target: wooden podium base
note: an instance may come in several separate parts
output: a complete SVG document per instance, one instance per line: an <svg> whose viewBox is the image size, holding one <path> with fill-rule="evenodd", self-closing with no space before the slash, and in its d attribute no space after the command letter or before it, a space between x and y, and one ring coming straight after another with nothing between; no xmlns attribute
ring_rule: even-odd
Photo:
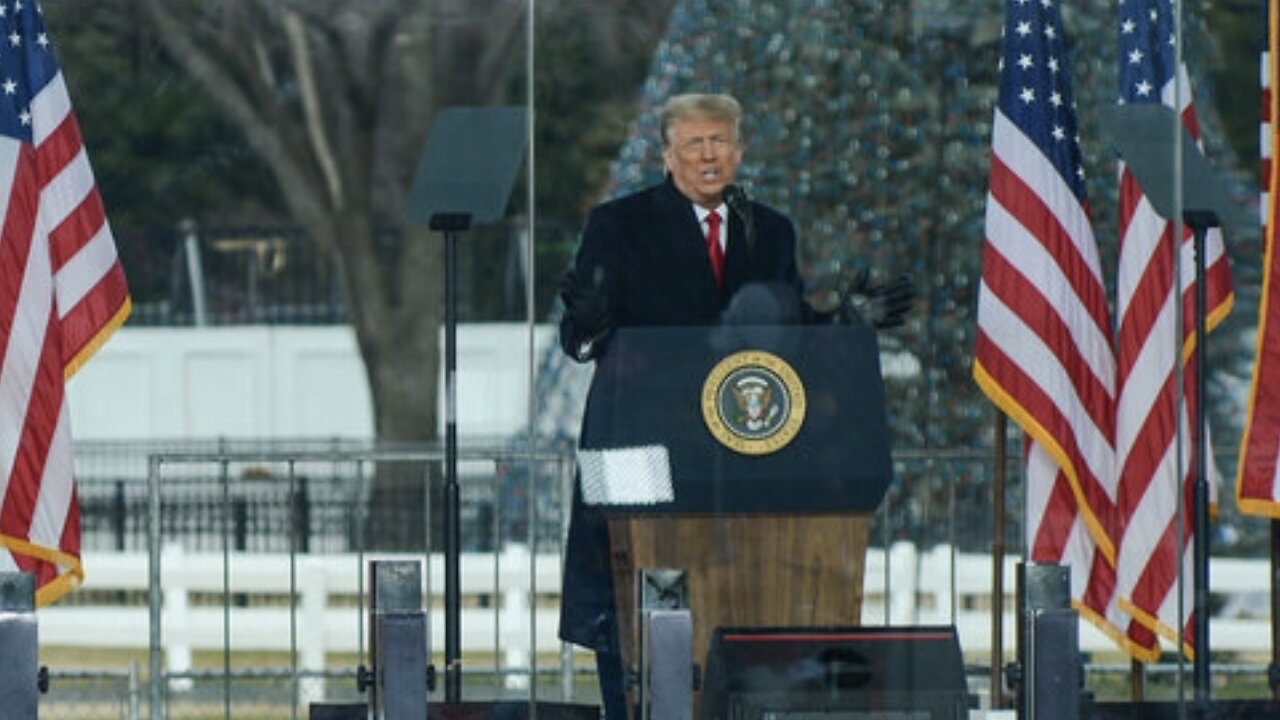
<svg viewBox="0 0 1280 720"><path fill-rule="evenodd" d="M636 580L639 570L669 568L686 570L693 627L693 661L704 667L712 633L718 627L844 627L860 625L865 555L871 516L865 513L831 514L667 515L619 515L609 519L622 657L627 668L635 668L637 628L636 607Z"/></svg>

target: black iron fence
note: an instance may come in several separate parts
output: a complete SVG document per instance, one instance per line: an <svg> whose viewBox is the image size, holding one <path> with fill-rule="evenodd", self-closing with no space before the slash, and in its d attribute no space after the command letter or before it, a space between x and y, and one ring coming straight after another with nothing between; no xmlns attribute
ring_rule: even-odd
<svg viewBox="0 0 1280 720"><path fill-rule="evenodd" d="M78 443L76 460L81 507L82 545L85 550L146 551L148 458L155 453L208 455L208 460L165 467L162 473L160 535L193 551L344 552L373 548L419 549L425 544L438 548L442 539L443 468L442 461L413 464L314 460L314 452L332 451L335 457L365 445L351 442L230 442L218 441ZM573 447L565 444L541 449L530 459L526 446L496 444L462 449L459 474L462 549L489 552L508 542L533 542L541 549L557 549L566 520L573 459ZM991 454L987 451L898 451L895 460L895 479L874 522L872 543L885 545L907 538L925 547L947 543L965 551L986 552L991 541ZM1020 486L1011 481L1006 522L1007 545L1016 553L1021 533ZM277 453L310 452L308 462L251 462L226 460L232 454L269 449ZM1017 478L1016 461L1010 461L1009 478Z"/></svg>
<svg viewBox="0 0 1280 720"><path fill-rule="evenodd" d="M138 242L122 243L122 250L134 300L131 325L166 326L257 324L329 324L346 322L347 316L337 257L319 249L297 227L277 226L272 227L218 227L199 232L194 228L144 231L149 247L129 252Z"/></svg>
<svg viewBox="0 0 1280 720"><path fill-rule="evenodd" d="M84 550L145 551L147 547L148 459L153 454L207 455L207 460L172 465L162 470L160 535L193 551L344 552L372 549L420 550L426 545L441 547L443 523L443 452L436 448L433 461L351 461L342 452L364 446L355 442L246 442L192 441L167 443L81 443L75 448ZM507 542L529 543L541 549L558 547L566 504L564 493L572 467L571 448L562 445L529 454L527 448L495 444L461 449L459 478L462 550L488 552ZM309 453L307 462L228 460L235 454L267 449L280 453ZM316 453L333 452L333 460L316 460Z"/></svg>
<svg viewBox="0 0 1280 720"><path fill-rule="evenodd" d="M349 320L338 256L321 248L299 226L187 226L172 228L119 229L117 243L129 280L134 309L129 321L131 325L166 326L268 324L342 324ZM459 310L463 318L493 321L525 318L527 229L523 218L515 217L504 223L472 229L459 251ZM579 221L540 217L535 259L540 277L550 278L535 289L537 308L551 308L558 278L576 243ZM375 252L395 258L404 239L401 229L387 228L377 235ZM423 278L421 282L444 282L440 279Z"/></svg>
<svg viewBox="0 0 1280 720"><path fill-rule="evenodd" d="M384 547L421 548L425 542L438 548L442 530L443 450L435 450L438 460L393 468L378 462L236 463L212 460L165 471L162 500L161 533L193 550L288 551L339 552L359 550L375 541ZM570 442L540 448L532 460L522 442L496 442L464 448L459 477L463 549L482 552L534 538L541 549L558 545L567 510L574 451ZM873 525L872 543L885 546L903 538L926 548L945 543L965 552L988 552L994 526L992 488L993 460L990 448L895 450L894 477ZM270 449L274 452L359 449L368 445L355 442L215 441L81 442L75 448L85 550L146 550L146 496L147 458L154 453L209 453ZM1266 555L1269 524L1240 514L1226 486L1212 530L1215 555L1239 557ZM1004 523L1006 549L1011 555L1021 553L1023 500L1019 454L1008 452ZM1234 460L1224 450L1216 460L1228 478Z"/></svg>

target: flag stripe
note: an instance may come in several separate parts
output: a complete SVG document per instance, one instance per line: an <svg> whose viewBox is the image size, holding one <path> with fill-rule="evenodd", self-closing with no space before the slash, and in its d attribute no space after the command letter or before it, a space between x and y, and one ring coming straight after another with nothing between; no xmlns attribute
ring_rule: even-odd
<svg viewBox="0 0 1280 720"><path fill-rule="evenodd" d="M55 288L59 302L59 310L64 316L82 303L98 285L100 281L114 269L118 262L113 239L108 229L104 226L55 274Z"/></svg>
<svg viewBox="0 0 1280 720"><path fill-rule="evenodd" d="M0 436L0 489L7 491L20 445L21 431L32 395L36 361L31 351L44 346L43 334L52 305L52 290L46 256L33 247L33 230L36 201L34 190L19 179L30 171L24 169L30 154L13 142L0 138L0 172L8 171L0 179L0 199L7 200L0 232L0 248L5 256L4 287L17 289L11 296L6 295L0 323L8 331L0 361L0 429L9 429Z"/></svg>
<svg viewBox="0 0 1280 720"><path fill-rule="evenodd" d="M1035 228L1044 232L1033 234L1036 243L1016 243L1019 249L1031 252L1042 246L1048 253L1047 265L1054 267L1061 265L1068 278L1085 286L1065 285L1060 289L1072 293L1087 309L1094 325L1104 337L1109 331L1109 318L1100 271L1100 261L1089 218L1082 204L1062 201L1071 197L1071 190L1035 150L1034 146L1022 132L1001 113L996 111L991 178L991 194L998 202L998 207L1020 220L1023 228ZM1105 359L1096 361L1095 366L1107 366L1098 373L1109 377L1115 359L1108 353ZM1002 232L988 233L988 240L1002 247L1010 245ZM1090 340L1089 347L1100 345L1109 348L1109 341ZM1010 162L1021 166L1017 172L1010 169ZM1038 268L1028 267L1026 272L1036 272Z"/></svg>
<svg viewBox="0 0 1280 720"><path fill-rule="evenodd" d="M47 120L57 123L57 130L35 145L39 153L38 179L45 192L50 194L50 186L58 175L78 160L87 164L78 127L73 116L65 115L61 117L52 117ZM93 190L91 171L86 181L77 194L83 195Z"/></svg>
<svg viewBox="0 0 1280 720"><path fill-rule="evenodd" d="M47 605L80 584L84 575L79 559L80 524L65 381L127 317L130 307L127 285L67 91L36 7L17 3L0 16L0 33L10 41L5 53L0 53L0 76L7 78L0 102L0 314L0 543L0 567L16 567L36 574L38 605Z"/></svg>
<svg viewBox="0 0 1280 720"><path fill-rule="evenodd" d="M1070 294L1071 305L1047 308L1053 314L1074 314L1066 323L1066 330L1092 372L1092 379L1103 384L1107 393L1113 392L1114 361L1109 338L1109 320L1101 281L1090 273L1099 265L1098 258L1083 257L1076 251L1075 237L1050 219L1051 212L1015 174L995 155L992 160L992 193L988 200L987 223L992 226L987 247L1012 260L1020 268L1025 268L1017 277L1028 286L1020 289L1030 295L1041 296L1042 288L1062 288L1062 292ZM1075 322L1074 313L1086 312L1090 322ZM1044 228L1042 234L1031 233L1029 227ZM1073 282L1088 286L1078 288Z"/></svg>
<svg viewBox="0 0 1280 720"><path fill-rule="evenodd" d="M50 250L55 271L60 271L89 240L100 235L106 226L106 214L99 195L95 193L88 193L82 200L79 206L72 211L63 222L54 227L50 233Z"/></svg>
<svg viewBox="0 0 1280 720"><path fill-rule="evenodd" d="M62 542L74 488L73 483L57 483L56 478L70 476L74 471L67 403L61 402L42 475L41 491L31 512L30 526L27 533L33 543L57 547ZM50 380L52 385L61 386L56 380Z"/></svg>
<svg viewBox="0 0 1280 720"><path fill-rule="evenodd" d="M1025 255L1016 262L1012 262L999 253L995 243L987 243L983 261L992 266L993 272L988 275L987 288L1001 304L999 311L1015 314L1027 332L1034 333L1039 344L1063 365L1078 363L1094 371L1062 377L1063 386L1060 391L1051 393L1058 404L1075 406L1092 419L1094 429L1109 427L1112 421L1110 377L1100 377L1094 365L1099 359L1097 352L1085 352L1077 338L1081 333L1073 332L1072 320L1061 318L1054 305L1036 289L1046 286L1047 279L1017 273L1017 267L1026 265L1030 259ZM1110 439L1100 432L1091 434L1091 441L1099 446L1104 459L1110 456ZM1004 298L1017 299L1013 305L1005 304ZM1080 328L1081 323L1074 323L1074 329ZM1110 350L1104 343L1103 349Z"/></svg>
<svg viewBox="0 0 1280 720"><path fill-rule="evenodd" d="M53 328L53 319L51 313L46 319L46 331L32 381L35 391L30 394L12 472L12 477L40 477L43 473L63 399L61 355ZM28 537L32 518L42 485L12 482L7 487L0 509L0 533L21 537Z"/></svg>
<svg viewBox="0 0 1280 720"><path fill-rule="evenodd" d="M1035 442L1024 442L1025 478L1029 498L1027 517L1038 521L1038 525L1027 529L1035 538L1028 541L1032 561L1062 564L1071 569L1071 594L1073 607L1085 618L1114 640L1122 649L1127 643L1123 629L1131 621L1114 601L1115 569L1097 549L1092 535L1084 525L1082 516L1078 512L1069 482L1052 458Z"/></svg>
<svg viewBox="0 0 1280 720"><path fill-rule="evenodd" d="M1280 449L1280 320L1280 285L1276 280L1280 275L1280 256L1275 251L1277 223L1276 189L1280 169L1272 158L1280 128L1280 113L1276 110L1277 94L1274 89L1278 75L1276 62L1280 60L1280 8L1275 0L1265 2L1265 37L1261 55L1262 121L1260 144L1262 172L1261 217L1264 248L1262 289L1259 304L1253 374L1237 467L1237 504L1242 512L1280 519L1280 474L1277 459Z"/></svg>
<svg viewBox="0 0 1280 720"><path fill-rule="evenodd" d="M1116 444L1119 474L1117 505L1121 527L1116 578L1119 602L1137 624L1126 631L1132 646L1154 641L1153 633L1170 637L1169 629L1187 627L1193 605L1185 605L1179 618L1176 598L1178 566L1193 540L1189 524L1179 538L1177 522L1180 502L1194 479L1196 436L1208 430L1188 421L1196 416L1195 364L1190 353L1195 349L1195 268L1190 229L1184 227L1180 238L1174 236L1174 224L1158 214L1129 169L1121 165L1119 186L1120 250L1117 272L1117 353L1119 388L1117 399ZM1120 101L1125 104L1160 103L1175 110L1198 147L1200 135L1187 68L1173 56L1174 8L1168 0L1131 0L1121 5L1118 20ZM1205 237L1207 328L1212 328L1228 313L1232 301L1229 272L1220 231L1210 230ZM1184 637L1183 652L1194 649L1190 638ZM1179 389L1179 362L1184 362ZM1151 128L1160 134L1173 128Z"/></svg>
<svg viewBox="0 0 1280 720"><path fill-rule="evenodd" d="M979 301L979 327L982 334L975 355L983 375L1003 378L1004 391L986 388L995 401L1062 463L1101 550L1110 557L1115 552L1106 528L1109 518L1096 516L1092 508L1110 506L1114 487L1102 484L1111 479L1114 363L1109 342L1098 326L1108 327L1098 256L1086 212L1061 177L1018 126L997 109L993 126L992 191L988 198L984 282ZM1002 344L982 342L989 337L1017 337L1020 341ZM1078 423L1070 419L1078 415L1092 420ZM1006 208L1020 208L1017 219ZM1016 162L1019 173L1008 170ZM1018 368L1035 368L1032 374ZM1033 303L1041 312L1030 312Z"/></svg>
<svg viewBox="0 0 1280 720"><path fill-rule="evenodd" d="M1031 559L1070 566L1073 606L1122 645L1128 619L1114 602L1115 518L1115 415L1116 369L1110 321L1098 249L1089 217L1070 81L1065 32L1058 4L1008 0L1005 9L999 96L993 122L991 166L973 373L983 392L1018 424L1025 434L1026 536Z"/></svg>

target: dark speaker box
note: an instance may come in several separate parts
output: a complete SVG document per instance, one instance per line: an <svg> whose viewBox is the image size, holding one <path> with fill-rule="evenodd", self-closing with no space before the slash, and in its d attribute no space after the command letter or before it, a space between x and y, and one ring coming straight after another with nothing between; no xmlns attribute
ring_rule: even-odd
<svg viewBox="0 0 1280 720"><path fill-rule="evenodd" d="M946 720L967 718L970 702L957 635L952 626L912 626L906 627L812 628L720 628L715 631L708 654L702 700L703 717L709 720L813 719L827 717L843 720L877 719Z"/></svg>
<svg viewBox="0 0 1280 720"><path fill-rule="evenodd" d="M1030 691L1031 707L1025 712L1038 720L1079 720L1080 696L1083 685L1078 636L1079 616L1075 610L1050 608L1029 611L1024 615L1027 631L1023 633L1024 651L1020 654L1026 658L1023 673L1027 680L1024 687L1019 689L1020 699L1025 702Z"/></svg>
<svg viewBox="0 0 1280 720"><path fill-rule="evenodd" d="M309 705L309 720L367 720L368 714L367 704L360 703L317 702Z"/></svg>

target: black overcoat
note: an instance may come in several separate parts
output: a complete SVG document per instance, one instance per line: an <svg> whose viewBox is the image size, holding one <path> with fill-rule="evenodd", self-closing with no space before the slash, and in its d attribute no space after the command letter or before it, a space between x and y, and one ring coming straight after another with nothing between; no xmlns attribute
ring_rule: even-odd
<svg viewBox="0 0 1280 720"><path fill-rule="evenodd" d="M762 204L751 202L755 237L749 248L742 219L730 212L723 289L716 289L703 233L690 200L682 195L669 178L660 184L599 205L590 213L574 263L576 278L597 278L608 300L615 327L648 326L708 326L718 323L729 301L747 283L783 284L799 294L802 288L796 262L796 234L788 217ZM615 604L607 524L598 509L582 504L580 491L575 488L564 566L560 638L595 650L616 650ZM567 355L580 360L577 350L584 339L569 312L560 324L560 342ZM593 354L608 352L607 339ZM587 399L587 413L591 411L591 397Z"/></svg>

